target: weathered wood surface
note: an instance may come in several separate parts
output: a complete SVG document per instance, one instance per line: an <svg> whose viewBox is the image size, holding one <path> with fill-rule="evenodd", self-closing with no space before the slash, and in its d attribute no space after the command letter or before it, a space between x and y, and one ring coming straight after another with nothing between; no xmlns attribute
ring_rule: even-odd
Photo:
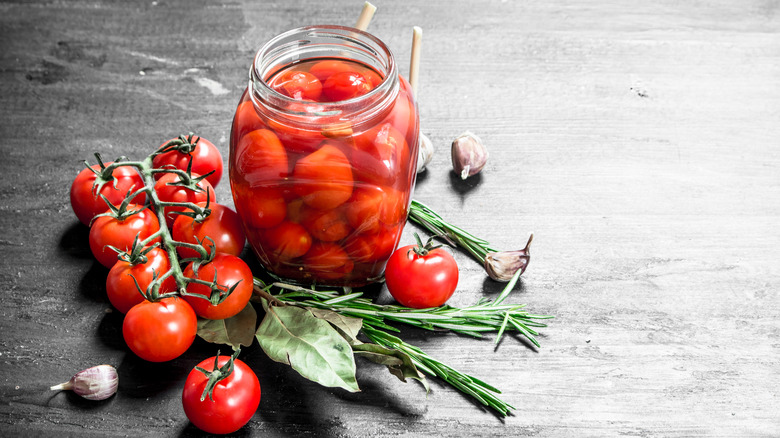
<svg viewBox="0 0 780 438"><path fill-rule="evenodd" d="M419 99L423 128L439 150L429 170L418 182L415 197L461 225L506 249L521 247L530 231L535 232L532 263L512 299L557 317L543 333L538 352L509 337L495 350L492 342L411 332L411 337L434 356L501 387L517 411L503 422L437 381L427 397L420 385L400 383L378 366L359 362L360 394L325 389L268 360L256 345L244 353L264 385L260 410L238 436L779 436L780 428L780 5L777 1L651 2L459 2L376 2L379 9L370 29L391 46L406 73L412 25L424 27ZM198 436L180 408L180 390L188 369L215 349L202 342L173 363L152 366L133 357L121 339L121 315L112 312L103 292L106 271L90 257L86 230L70 212L67 187L91 152L140 157L169 137L191 130L213 140L227 156L229 124L255 50L272 36L298 25L318 23L353 24L362 3L355 1L302 2L98 1L0 2L0 146L0 292L0 434L7 436ZM80 369L109 362L120 370L120 392L108 402L92 403L47 389ZM479 134L491 150L490 161L482 176L461 184L450 171L448 142L466 128ZM465 253L456 253L463 279L451 303L464 306L500 290ZM218 198L229 199L228 184L217 187ZM410 224L403 241L412 241Z"/></svg>

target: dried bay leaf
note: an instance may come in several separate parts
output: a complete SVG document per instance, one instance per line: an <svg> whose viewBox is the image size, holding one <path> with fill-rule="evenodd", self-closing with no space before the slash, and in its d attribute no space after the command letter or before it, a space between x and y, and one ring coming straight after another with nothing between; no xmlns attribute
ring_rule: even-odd
<svg viewBox="0 0 780 438"><path fill-rule="evenodd" d="M360 391L355 376L356 368L352 348L337 330L328 322L315 316L311 310L295 306L270 306L263 300L266 315L256 332L255 336L264 351L272 360L289 365L304 377L327 387L339 387L352 392Z"/></svg>
<svg viewBox="0 0 780 438"><path fill-rule="evenodd" d="M255 331L257 320L257 314L251 303L247 303L246 307L236 315L230 318L219 320L198 319L198 328L197 335L208 342L212 343L229 345L235 348L242 346L250 346L254 340Z"/></svg>
<svg viewBox="0 0 780 438"><path fill-rule="evenodd" d="M355 354L365 358L373 362L387 366L390 373L398 377L401 381L406 382L406 378L412 378L420 381L428 393L430 390L428 383L424 376L417 368L409 355L401 351L374 344L366 343L361 344L352 346Z"/></svg>
<svg viewBox="0 0 780 438"><path fill-rule="evenodd" d="M344 338L351 346L360 343L357 339L358 334L362 326L362 320L363 319L345 316L331 310L312 308L307 308L316 317L330 323Z"/></svg>

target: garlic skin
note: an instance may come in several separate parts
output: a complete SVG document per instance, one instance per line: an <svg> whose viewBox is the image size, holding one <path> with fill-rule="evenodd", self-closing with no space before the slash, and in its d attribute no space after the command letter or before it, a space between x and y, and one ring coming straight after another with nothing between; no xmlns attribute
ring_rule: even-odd
<svg viewBox="0 0 780 438"><path fill-rule="evenodd" d="M531 234L525 248L521 250L496 252L486 253L484 265L489 277L497 281L506 282L510 281L515 274L519 271L521 276L530 261L530 252L529 248L533 238L533 234Z"/></svg>
<svg viewBox="0 0 780 438"><path fill-rule="evenodd" d="M82 371L73 376L69 381L58 385L52 386L49 390L72 390L77 394L86 399L91 400L103 400L108 398L117 392L118 386L118 374L115 368L110 365L99 365Z"/></svg>
<svg viewBox="0 0 780 438"><path fill-rule="evenodd" d="M460 135L452 142L451 155L453 168L460 176L463 180L480 172L486 164L489 155L487 150L479 137L469 131L467 131Z"/></svg>
<svg viewBox="0 0 780 438"><path fill-rule="evenodd" d="M425 170L427 165L431 162L434 154L434 148L432 143L430 139L424 134L420 133L419 138L419 148L417 166L417 174Z"/></svg>

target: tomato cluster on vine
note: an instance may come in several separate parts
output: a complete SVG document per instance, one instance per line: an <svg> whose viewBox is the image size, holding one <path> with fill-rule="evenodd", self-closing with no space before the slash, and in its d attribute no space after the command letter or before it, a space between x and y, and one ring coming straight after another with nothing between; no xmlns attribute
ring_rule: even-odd
<svg viewBox="0 0 780 438"><path fill-rule="evenodd" d="M192 134L168 140L143 160L133 161L125 159L104 163L96 153L97 163L81 171L72 183L70 197L74 212L80 221L90 227L89 246L96 260L110 270L105 281L107 297L114 308L124 314L122 333L128 348L139 357L150 362L165 362L179 357L191 346L197 334L197 318L224 319L235 316L247 306L253 290L253 275L247 264L238 257L243 250L246 239L240 218L234 210L217 202L214 187L220 182L223 167L221 154L211 142ZM196 426L213 433L230 433L247 423L259 405L260 387L256 376L237 356L238 351L232 356L207 359L194 369L185 386L183 400L186 414ZM238 408L234 402L238 396L243 397ZM210 370L204 370L212 360L214 364Z"/></svg>
<svg viewBox="0 0 780 438"><path fill-rule="evenodd" d="M116 309L124 314L123 335L128 347L141 358L153 362L171 361L186 351L194 340L197 330L197 318L222 319L234 316L246 306L251 296L253 279L251 270L239 256L245 246L245 235L238 214L229 207L217 203L214 187L219 183L223 167L221 154L211 142L192 134L168 140L142 161L120 160L104 163L96 153L98 163L81 171L71 185L71 206L79 220L90 227L89 239L90 249L98 262L110 269L106 282L107 298Z"/></svg>

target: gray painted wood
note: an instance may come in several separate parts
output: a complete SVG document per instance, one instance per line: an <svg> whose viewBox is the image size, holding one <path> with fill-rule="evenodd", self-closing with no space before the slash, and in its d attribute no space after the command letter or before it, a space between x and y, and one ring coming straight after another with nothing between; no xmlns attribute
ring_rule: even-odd
<svg viewBox="0 0 780 438"><path fill-rule="evenodd" d="M491 341L409 331L410 339L451 365L498 385L517 411L503 422L435 379L429 396L419 385L400 383L378 366L359 361L360 394L325 389L268 360L256 345L243 354L264 385L260 410L238 436L778 436L780 432L780 270L780 81L780 2L751 0L700 2L380 2L370 30L390 44L406 74L413 24L424 28L419 100L423 129L436 144L437 156L417 184L415 198L505 250L522 247L530 231L535 233L532 262L513 298L535 312L557 316L542 335L538 352L508 337L495 349ZM180 390L189 368L216 350L202 342L171 364L151 365L132 357L121 338L121 315L112 312L104 293L105 270L91 259L86 230L69 211L68 185L92 152L141 157L173 135L192 130L215 142L227 157L229 124L255 50L272 36L298 25L325 23L352 25L362 4L356 1L196 2L152 0L143 2L49 1L0 3L0 146L0 292L0 430L4 435L109 436L198 436L180 409ZM120 368L120 392L105 403L91 403L47 388L99 362ZM449 170L449 141L467 128L482 136L492 156L482 176L461 184ZM465 253L456 252L462 280L451 304L466 305L500 290ZM216 195L229 200L229 185L220 184ZM408 225L403 242L411 242L414 226Z"/></svg>

